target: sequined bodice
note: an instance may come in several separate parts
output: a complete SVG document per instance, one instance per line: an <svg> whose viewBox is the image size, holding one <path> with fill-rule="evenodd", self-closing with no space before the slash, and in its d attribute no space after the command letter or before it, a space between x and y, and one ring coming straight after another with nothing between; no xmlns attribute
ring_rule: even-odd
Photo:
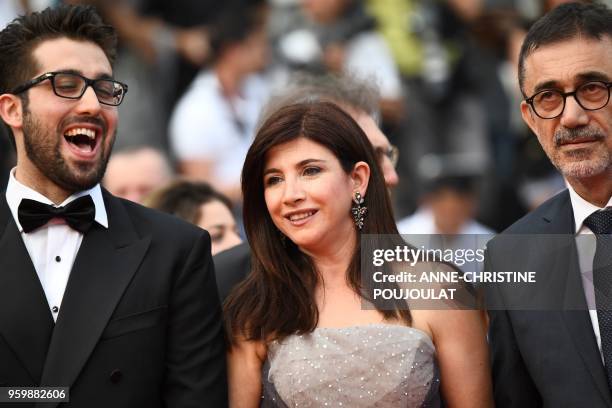
<svg viewBox="0 0 612 408"><path fill-rule="evenodd" d="M293 335L280 342L273 342L268 345L268 357L262 373L263 385L262 407L412 407L439 407L439 380L435 358L435 349L429 337L421 331L404 326L381 324L342 328L319 328L307 335Z"/></svg>

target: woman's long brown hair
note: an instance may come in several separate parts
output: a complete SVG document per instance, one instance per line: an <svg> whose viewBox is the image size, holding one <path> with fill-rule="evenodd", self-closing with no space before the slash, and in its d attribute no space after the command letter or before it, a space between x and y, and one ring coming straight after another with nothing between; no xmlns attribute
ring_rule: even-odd
<svg viewBox="0 0 612 408"><path fill-rule="evenodd" d="M273 147L304 137L329 149L339 161L344 171L349 174L357 162L364 161L370 166L370 177L365 199L368 211L361 234L398 234L386 185L371 144L358 124L347 114L334 104L325 102L295 104L284 107L269 116L260 128L247 154L242 173L242 189L244 201L243 217L248 240L252 249L251 271L244 281L231 292L224 305L227 332L231 343L238 337L248 340L265 340L282 339L288 335L307 333L315 329L318 322L318 314L314 294L320 278L310 257L302 252L287 238L283 244L280 233L273 223L265 203L263 174L267 153ZM347 273L347 281L351 288L362 297L359 237ZM394 310L379 310L386 319L401 319L410 325L411 321L409 310L399 307Z"/></svg>

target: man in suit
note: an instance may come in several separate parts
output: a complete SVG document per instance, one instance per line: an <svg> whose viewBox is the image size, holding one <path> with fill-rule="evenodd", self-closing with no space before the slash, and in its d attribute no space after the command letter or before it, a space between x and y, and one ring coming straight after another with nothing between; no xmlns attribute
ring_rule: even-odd
<svg viewBox="0 0 612 408"><path fill-rule="evenodd" d="M113 28L104 24L93 8L82 6L63 6L18 18L0 33L0 116L10 128L17 154L17 166L11 171L6 194L0 197L0 385L7 387L69 386L69 407L222 407L227 405L224 345L220 309L210 252L210 238L206 232L177 219L115 197L99 186L113 145L118 117L117 107L127 92L127 85L113 79L112 64L117 40Z"/></svg>
<svg viewBox="0 0 612 408"><path fill-rule="evenodd" d="M294 87L271 99L273 103L266 107L263 117L274 112L283 106L299 102L320 100L336 103L350 115L360 126L374 147L387 187L392 188L398 184L399 180L395 169L398 159L398 152L397 147L393 146L378 126L375 119L378 115L378 93L374 87L364 82L349 76L338 77L334 76L323 76L319 77L305 75L295 77L292 82ZM248 273L250 269L250 258L251 254L249 246L246 242L215 255L214 260L218 287L221 299L225 299L233 287L241 281Z"/></svg>
<svg viewBox="0 0 612 408"><path fill-rule="evenodd" d="M612 105L609 101L612 76L612 11L604 5L570 3L555 8L535 23L524 40L519 59L519 83L525 99L521 104L522 117L536 135L545 152L567 181L568 188L517 222L489 243L485 269L489 271L536 271L536 283L529 285L489 285L487 292L490 308L490 340L492 352L496 407L612 407L612 304L605 295L609 292L612 269L610 265L612 222ZM582 245L586 241L597 245Z"/></svg>

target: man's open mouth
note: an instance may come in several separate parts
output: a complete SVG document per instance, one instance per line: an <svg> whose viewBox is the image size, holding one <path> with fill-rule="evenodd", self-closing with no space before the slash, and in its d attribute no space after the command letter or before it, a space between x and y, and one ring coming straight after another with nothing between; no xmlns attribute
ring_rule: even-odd
<svg viewBox="0 0 612 408"><path fill-rule="evenodd" d="M87 128L73 128L64 133L64 137L67 142L74 146L79 150L85 153L91 153L95 149L98 137L97 136L97 132L95 130Z"/></svg>

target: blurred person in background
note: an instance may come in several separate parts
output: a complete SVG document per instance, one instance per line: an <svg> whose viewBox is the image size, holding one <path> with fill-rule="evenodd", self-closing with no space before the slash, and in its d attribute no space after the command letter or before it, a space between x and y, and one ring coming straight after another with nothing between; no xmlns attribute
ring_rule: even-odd
<svg viewBox="0 0 612 408"><path fill-rule="evenodd" d="M292 70L307 70L314 73L354 74L361 79L373 81L380 89L380 98L382 118L384 122L396 123L403 110L403 92L398 70L391 54L383 38L375 31L376 21L365 11L363 0L301 0L297 3L302 7L293 9L291 13L286 13L295 20L293 24L282 27L277 34L277 52L279 61Z"/></svg>
<svg viewBox="0 0 612 408"><path fill-rule="evenodd" d="M466 234L489 234L494 233L491 229L477 222L474 218L477 212L478 201L475 186L475 177L455 175L453 176L443 176L429 182L430 186L415 214L403 219L398 222L398 230L403 234L443 234L447 235Z"/></svg>
<svg viewBox="0 0 612 408"><path fill-rule="evenodd" d="M211 251L213 255L242 243L238 230L237 224L232 212L232 206L229 199L216 191L209 184L202 182L195 182L184 180L178 180L154 192L144 201L146 206L177 216L208 231L211 237Z"/></svg>
<svg viewBox="0 0 612 408"><path fill-rule="evenodd" d="M476 186L478 175L455 175L441 176L429 181L419 206L414 214L398 222L398 230L410 244L416 247L424 246L429 249L454 250L483 250L494 231L475 220L478 206L478 196ZM483 263L476 260L470 260L459 266L465 274L482 270Z"/></svg>
<svg viewBox="0 0 612 408"><path fill-rule="evenodd" d="M116 152L109 161L103 181L103 186L116 196L141 204L146 196L154 190L169 182L173 175L173 172L169 162L165 155L160 151L150 147L142 146L140 147L127 148Z"/></svg>
<svg viewBox="0 0 612 408"><path fill-rule="evenodd" d="M487 132L489 123L497 119L498 115L487 116L482 91L487 90L494 94L498 87L488 79L496 74L488 62L483 60L471 36L470 27L472 21L481 12L484 2L477 0L454 1L394 0L367 0L367 9L378 21L378 30L388 45L400 70L405 94L405 108L399 125L388 132L391 141L398 146L403 158L398 167L398 173L404 182L397 189L397 215L403 218L414 211L425 181L460 165L473 173L485 172L492 156ZM497 99L494 106L504 110L504 99Z"/></svg>
<svg viewBox="0 0 612 408"><path fill-rule="evenodd" d="M256 123L262 108L268 97L268 87L263 77L258 74L266 65L268 58L268 49L266 28L267 14L267 3L260 1L249 5L235 8L223 14L215 23L211 36L212 68L201 71L177 104L170 120L169 134L172 150L177 158L180 173L188 177L208 182L235 202L240 200L239 181L240 171L247 150L254 136Z"/></svg>
<svg viewBox="0 0 612 408"><path fill-rule="evenodd" d="M391 144L385 135L377 125L377 120L379 116L378 103L378 89L374 84L360 80L352 76L345 75L341 76L333 75L320 76L301 74L293 77L291 82L292 86L271 98L271 102L266 107L262 115L264 119L272 113L283 107L297 103L323 101L331 102L337 105L350 115L359 125L366 135L373 147L386 184L390 192L398 185L399 181L395 168L399 159L399 154L397 148ZM251 252L248 243L244 243L234 248L220 253L214 257L219 291L221 299L225 298L231 289L249 273L250 267Z"/></svg>

